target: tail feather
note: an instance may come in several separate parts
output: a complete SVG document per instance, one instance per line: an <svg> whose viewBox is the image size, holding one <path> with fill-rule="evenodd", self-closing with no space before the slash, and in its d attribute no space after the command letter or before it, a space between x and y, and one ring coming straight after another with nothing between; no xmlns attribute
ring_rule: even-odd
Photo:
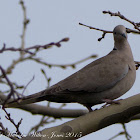
<svg viewBox="0 0 140 140"><path fill-rule="evenodd" d="M53 102L62 103L67 103L74 102L73 99L70 99L72 98L67 96L70 94L66 94L66 90L65 92L63 91L59 92L61 93L53 94L49 94L51 93L47 90L46 90L39 92L35 94L24 97L23 98L12 101L6 103L5 106L6 108L15 107L21 106L24 105L33 103L43 101L45 100Z"/></svg>
<svg viewBox="0 0 140 140"><path fill-rule="evenodd" d="M41 92L31 95L23 97L19 99L14 100L6 103L5 106L6 107L17 107L22 105L29 104L42 101L43 99L41 101L41 97L40 99L42 92L43 92L45 91L41 91Z"/></svg>

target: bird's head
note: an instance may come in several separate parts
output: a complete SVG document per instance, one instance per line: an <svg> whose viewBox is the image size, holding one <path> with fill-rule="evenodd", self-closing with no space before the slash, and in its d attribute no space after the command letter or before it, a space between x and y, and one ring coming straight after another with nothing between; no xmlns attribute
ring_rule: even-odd
<svg viewBox="0 0 140 140"><path fill-rule="evenodd" d="M113 31L114 39L116 41L122 41L127 40L127 34L126 29L123 25L119 25L115 27Z"/></svg>

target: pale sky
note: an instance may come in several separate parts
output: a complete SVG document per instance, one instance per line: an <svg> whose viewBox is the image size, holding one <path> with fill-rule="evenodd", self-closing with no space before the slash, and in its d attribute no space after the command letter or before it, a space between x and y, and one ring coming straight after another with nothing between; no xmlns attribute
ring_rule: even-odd
<svg viewBox="0 0 140 140"><path fill-rule="evenodd" d="M98 58L104 56L112 50L113 46L113 38L112 34L107 34L105 38L100 42L96 41L103 34L99 31L91 30L78 24L79 22L95 27L108 30L112 30L117 25L121 24L131 29L133 26L122 20L117 17L111 17L108 15L101 14L103 10L109 10L113 12L120 11L123 15L132 20L136 22L140 22L140 11L139 4L140 6L140 1L135 0L131 1L125 0L124 1L120 0L115 1L111 0L105 0L107 1L99 0L72 0L68 1L64 0L25 0L25 4L27 8L27 16L30 20L30 24L28 26L26 34L26 47L37 45L43 45L51 42L55 42L60 40L65 37L69 37L70 41L66 43L62 43L62 47L60 48L53 47L53 49L44 50L37 55L45 61L51 63L59 64L63 64L72 63L82 59L93 54L98 54ZM54 68L50 69L47 67L39 65L33 62L28 61L24 63L19 64L15 69L12 76L9 76L10 79L20 84L27 84L34 75L35 79L30 85L24 95L28 95L42 90L46 88L46 83L45 79L39 70L42 68L46 70L48 76L52 78L51 85L52 85L63 79L86 65L94 60L89 60L77 66L75 70L68 68L64 70L60 68ZM10 1L12 0L0 0L0 49L3 45L4 42L7 47L19 47L20 43L20 36L22 32L22 28L23 14L21 7L18 0ZM26 134L30 129L33 126L40 120L41 116L37 115L32 116L31 114L24 111L13 109L7 109L11 114L12 118L17 122L23 117L23 121L20 130ZM107 140L123 130L121 124L117 124L108 127L97 132L91 134L80 139L81 140L90 140L92 139ZM139 43L139 35L128 34L128 39L132 49L135 60L140 61L139 50L140 52ZM134 121L126 125L127 129L133 140L139 140L139 132L140 128L139 121ZM135 83L131 90L120 98L123 99L129 97L136 94L140 92L140 69L137 72L137 78ZM0 54L0 63L5 69L11 62L11 61L17 57L16 53L8 53ZM58 125L70 120L71 119L61 119L63 120L58 120L54 123L48 125L40 129L41 130L46 127L50 127ZM85 109L82 105L76 104L69 104L64 108L79 109ZM3 123L9 128L14 131L14 127L6 120L4 120L4 114L0 109L0 115L2 112L2 120L6 122ZM125 136L119 136L114 140L120 140L125 139ZM1 136L0 139L7 140L9 139ZM50 104L53 106L58 107L58 104ZM46 102L42 102L44 103L39 104L46 104Z"/></svg>

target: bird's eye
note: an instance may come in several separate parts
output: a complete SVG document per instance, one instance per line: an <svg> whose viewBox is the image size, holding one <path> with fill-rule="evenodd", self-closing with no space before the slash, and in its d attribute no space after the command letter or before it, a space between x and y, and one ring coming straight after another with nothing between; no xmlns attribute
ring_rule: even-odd
<svg viewBox="0 0 140 140"><path fill-rule="evenodd" d="M114 34L117 34L115 31Z"/></svg>

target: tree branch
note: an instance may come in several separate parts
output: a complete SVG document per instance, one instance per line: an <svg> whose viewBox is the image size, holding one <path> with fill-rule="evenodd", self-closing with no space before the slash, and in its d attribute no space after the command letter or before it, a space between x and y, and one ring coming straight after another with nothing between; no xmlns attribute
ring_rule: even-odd
<svg viewBox="0 0 140 140"><path fill-rule="evenodd" d="M23 26L21 38L21 47L19 47L23 50L25 47L25 37L27 26L28 25L30 21L27 17L26 11L26 7L23 0L20 0L19 4L21 5L23 13ZM23 53L25 52L21 51L20 52L21 57L25 54Z"/></svg>
<svg viewBox="0 0 140 140"><path fill-rule="evenodd" d="M121 100L119 105L111 105L107 107L94 111L83 116L77 118L71 121L70 121L58 126L45 129L37 133L41 133L39 134L46 137L41 138L37 138L36 136L36 140L42 140L40 139L46 140L49 138L51 138L51 140L72 140L77 139L84 136L101 129L116 123L124 123L131 117L139 113L140 113L140 94L137 94L137 95L130 97L124 100ZM20 139L23 140L28 140L30 137L30 140L34 140L35 139L27 135L27 137ZM56 135L58 136L59 134L59 137L56 137Z"/></svg>
<svg viewBox="0 0 140 140"><path fill-rule="evenodd" d="M61 40L57 42L53 42L43 45L36 45L31 47L25 48L21 47L23 48L13 48L15 47L6 48L6 44L3 45L2 49L0 49L0 53L2 53L8 51L12 51L16 52L17 51L27 53L31 55L35 55L40 49L47 49L53 46L60 47L61 47L61 43L64 42L70 41L69 40L69 38L65 38L61 39ZM34 53L29 50L34 50L35 52Z"/></svg>
<svg viewBox="0 0 140 140"><path fill-rule="evenodd" d="M126 21L133 25L136 30L131 29L127 28L126 29L127 33L131 33L140 34L140 30L139 26L140 28L140 23L136 23L130 20L124 16L119 12L118 13L114 13L110 11L103 11L104 14L110 14L110 16L117 16ZM105 39L105 35L108 33L114 33L112 31L108 31L108 30L101 29L94 27L86 25L82 23L80 23L78 24L89 28L90 29L92 29L103 32L102 37L98 38L98 41L101 41L104 37Z"/></svg>
<svg viewBox="0 0 140 140"><path fill-rule="evenodd" d="M137 29L139 32L135 32L135 33L139 33L140 34L140 30L138 24L139 23L136 23L130 20L124 16L118 11L118 13L114 13L110 11L103 11L104 14L110 14L110 16L117 16L126 21L133 25L135 29Z"/></svg>

